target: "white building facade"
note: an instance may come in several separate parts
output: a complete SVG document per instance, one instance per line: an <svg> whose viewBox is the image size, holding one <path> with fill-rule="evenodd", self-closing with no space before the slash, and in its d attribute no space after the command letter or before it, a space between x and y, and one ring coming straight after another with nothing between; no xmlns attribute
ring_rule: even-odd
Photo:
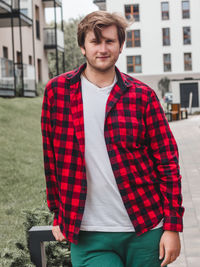
<svg viewBox="0 0 200 267"><path fill-rule="evenodd" d="M158 83L162 78L167 77L171 81L169 90L173 91L173 80L176 80L176 91L177 89L177 80L188 80L192 81L200 79L200 18L199 14L200 8L200 0L170 0L166 1L156 0L110 0L100 1L93 1L102 9L112 12L120 13L128 19L134 17L134 23L127 29L126 40L123 51L116 65L123 71L146 83L150 86L161 96L158 87ZM195 97L199 99L200 91L198 86ZM176 102L182 99L176 97ZM176 92L176 96L181 94ZM200 105L199 100L197 105Z"/></svg>

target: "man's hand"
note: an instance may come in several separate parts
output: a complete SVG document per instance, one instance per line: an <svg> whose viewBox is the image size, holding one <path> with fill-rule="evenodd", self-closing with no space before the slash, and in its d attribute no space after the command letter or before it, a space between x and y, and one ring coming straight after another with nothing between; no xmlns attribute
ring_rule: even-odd
<svg viewBox="0 0 200 267"><path fill-rule="evenodd" d="M52 231L53 234L56 240L62 242L60 241L65 241L66 239L62 233L60 229L59 225L55 226L53 226Z"/></svg>
<svg viewBox="0 0 200 267"><path fill-rule="evenodd" d="M160 241L160 253L159 257L160 261L162 258L163 260L161 264L161 267L163 267L172 262L176 260L180 253L180 249L181 247L179 234L178 232L170 231L164 231Z"/></svg>

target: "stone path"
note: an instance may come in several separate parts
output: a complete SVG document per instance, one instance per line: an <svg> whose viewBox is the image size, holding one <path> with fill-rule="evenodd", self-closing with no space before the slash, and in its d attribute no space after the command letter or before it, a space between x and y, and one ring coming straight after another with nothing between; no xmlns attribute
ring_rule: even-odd
<svg viewBox="0 0 200 267"><path fill-rule="evenodd" d="M200 267L200 115L196 116L192 116L188 119L170 123L170 126L178 144L179 150L182 179L183 205L185 207L184 224L184 230L181 234L182 251L178 259L173 263L168 266L173 267Z"/></svg>

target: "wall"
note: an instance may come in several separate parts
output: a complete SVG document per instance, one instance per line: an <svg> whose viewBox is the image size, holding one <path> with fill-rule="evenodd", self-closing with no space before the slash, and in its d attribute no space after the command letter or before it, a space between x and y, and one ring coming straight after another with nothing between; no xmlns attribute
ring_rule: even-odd
<svg viewBox="0 0 200 267"><path fill-rule="evenodd" d="M149 84L153 84L155 90L158 92L158 88L156 85L159 81L158 77L166 76L170 79L174 79L174 75L183 79L186 77L200 77L200 36L199 32L200 18L198 10L200 10L200 1L194 0L190 0L190 19L182 19L182 0L173 1L175 0L168 0L169 4L170 20L161 20L161 2L165 2L160 0L146 1L148 0L138 0L133 2L132 0L106 0L107 7L107 11L121 13L124 17L124 4L139 4L140 12L140 21L132 24L128 29L140 29L141 41L141 47L133 48L128 48L124 47L124 49L118 60L117 65L122 72L127 72L126 65L126 56L142 55L142 73L129 73L133 76L145 81L148 76L150 80ZM171 45L169 46L162 46L162 28L166 27L170 27ZM172 72L164 72L163 67L163 53L171 53ZM191 26L191 45L183 45L183 26ZM192 71L184 71L184 52L192 52Z"/></svg>

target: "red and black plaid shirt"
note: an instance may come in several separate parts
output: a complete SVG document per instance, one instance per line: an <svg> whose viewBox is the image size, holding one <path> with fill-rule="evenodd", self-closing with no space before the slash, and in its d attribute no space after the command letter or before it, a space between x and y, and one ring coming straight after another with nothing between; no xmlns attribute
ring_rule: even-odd
<svg viewBox="0 0 200 267"><path fill-rule="evenodd" d="M145 84L121 72L116 68L118 81L112 90L107 101L104 133L107 150L112 168L124 205L138 235L143 233L156 226L163 217L164 219L163 230L182 231L182 218L184 210L182 206L181 183L181 177L179 171L177 146L155 92ZM63 234L70 242L78 243L78 237L85 204L87 189L87 184L84 151L84 130L83 107L80 76L86 65L84 65L78 69L61 75L49 81L45 90L42 111L42 129L45 171L47 190L47 201L49 209L55 213L54 225L59 225Z"/></svg>

